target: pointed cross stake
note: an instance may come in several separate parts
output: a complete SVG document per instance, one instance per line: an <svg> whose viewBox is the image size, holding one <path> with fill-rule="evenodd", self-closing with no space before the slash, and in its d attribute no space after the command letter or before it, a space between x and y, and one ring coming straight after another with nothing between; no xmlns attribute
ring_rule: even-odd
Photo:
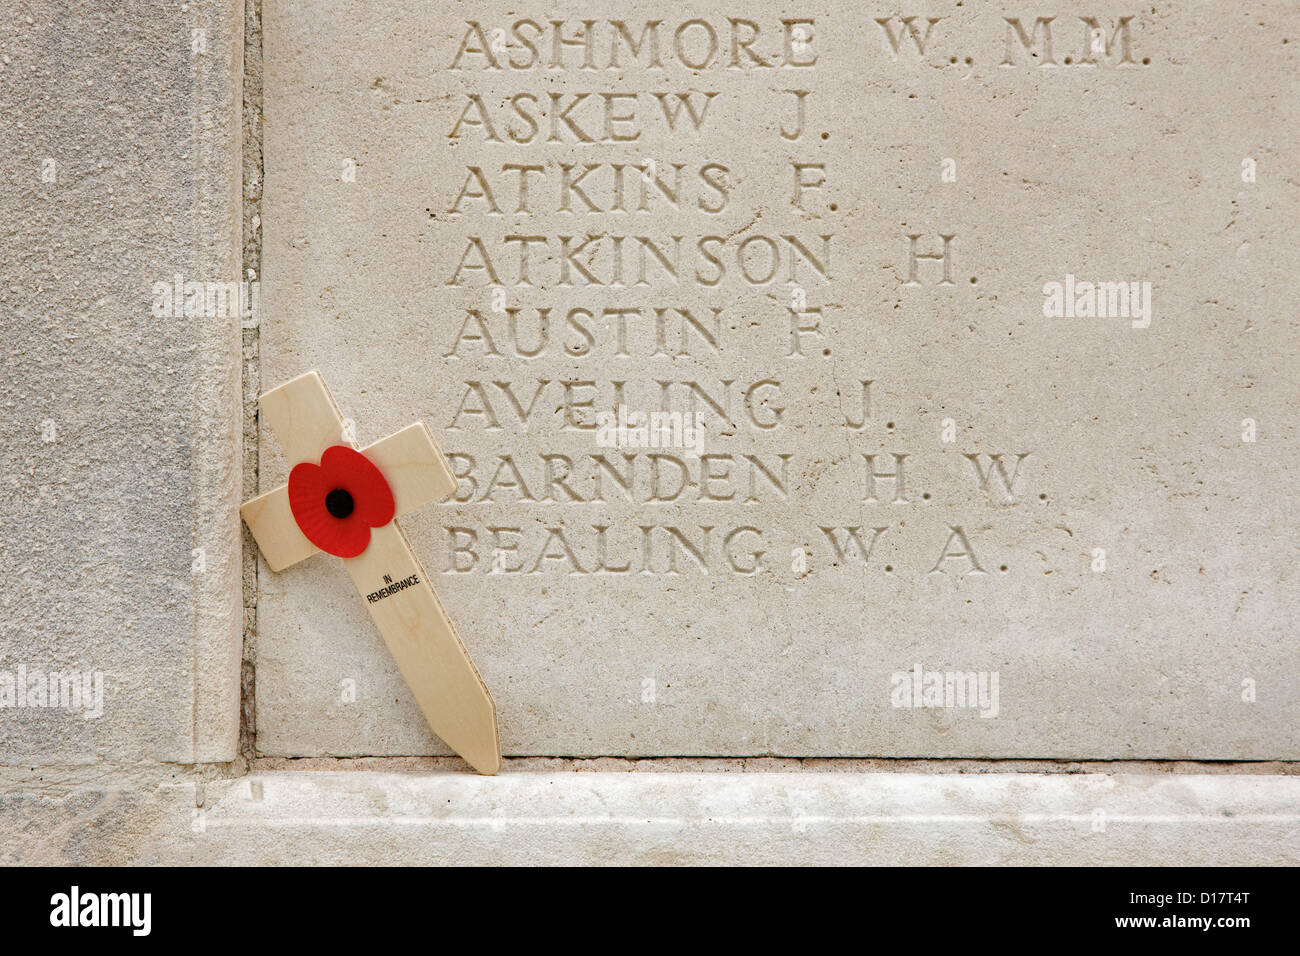
<svg viewBox="0 0 1300 956"><path fill-rule="evenodd" d="M276 435L290 462L296 464L289 483L244 504L240 511L272 570L279 571L324 550L340 555L432 730L480 773L494 774L501 764L494 703L395 519L454 491L457 483L427 428L419 421L357 452L342 444L343 420L319 373L312 370L260 397L260 416ZM341 479L331 478L331 463L342 460L353 471ZM380 523L365 532L367 516L376 514ZM326 487L342 483L347 489Z"/></svg>

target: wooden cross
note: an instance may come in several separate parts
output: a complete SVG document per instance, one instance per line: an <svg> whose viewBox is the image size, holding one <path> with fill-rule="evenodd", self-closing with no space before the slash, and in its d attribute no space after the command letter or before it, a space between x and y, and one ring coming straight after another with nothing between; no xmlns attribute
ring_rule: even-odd
<svg viewBox="0 0 1300 956"><path fill-rule="evenodd" d="M359 451L344 443L342 416L319 373L311 370L259 398L261 420L272 429L294 467L289 483L244 504L240 511L272 571L281 570L324 550L343 556L344 563L432 730L480 773L491 774L499 770L500 758L495 709L492 699L396 521L396 517L447 496L458 484L427 428L419 421ZM365 541L366 515L379 514L380 525L371 527ZM353 477L330 478L349 466ZM382 478L375 481L372 464Z"/></svg>

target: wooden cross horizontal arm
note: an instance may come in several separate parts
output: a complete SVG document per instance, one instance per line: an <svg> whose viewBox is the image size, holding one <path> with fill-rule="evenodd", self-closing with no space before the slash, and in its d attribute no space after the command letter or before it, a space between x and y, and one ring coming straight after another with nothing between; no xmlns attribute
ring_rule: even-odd
<svg viewBox="0 0 1300 956"><path fill-rule="evenodd" d="M455 490L457 483L444 457L424 424L417 422L360 450L386 477L394 495L396 518L442 499ZM286 484L244 503L241 513L271 569L278 572L318 553L319 549L301 533L289 509L288 488Z"/></svg>

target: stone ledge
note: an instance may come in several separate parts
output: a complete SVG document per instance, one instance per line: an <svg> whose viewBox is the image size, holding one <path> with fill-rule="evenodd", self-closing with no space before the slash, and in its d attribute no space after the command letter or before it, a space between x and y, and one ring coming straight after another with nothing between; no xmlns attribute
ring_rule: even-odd
<svg viewBox="0 0 1300 956"><path fill-rule="evenodd" d="M202 783L177 777L153 790L76 788L62 792L10 792L0 797L0 859L13 863L424 864L893 864L1253 865L1300 863L1300 778L1256 775L1137 775L769 773L505 773L492 779L463 773L408 774L377 772L281 771Z"/></svg>

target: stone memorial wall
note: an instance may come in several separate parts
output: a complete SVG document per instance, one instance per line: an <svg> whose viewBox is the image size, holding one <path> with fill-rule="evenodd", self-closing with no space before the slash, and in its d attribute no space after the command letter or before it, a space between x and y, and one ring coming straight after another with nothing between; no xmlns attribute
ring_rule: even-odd
<svg viewBox="0 0 1300 956"><path fill-rule="evenodd" d="M1295 95L1294 75L1270 68L1286 36L1228 9L941 5L913 16L856 4L701 6L611 3L598 10L490 3L436 17L426 3L398 3L384 22L346 3L273 4L267 9L264 383L320 367L368 441L420 414L430 423L461 481L454 499L415 518L409 529L497 699L506 754L1276 758L1295 755L1300 700L1289 674L1294 552L1284 504L1294 468L1294 312L1279 294L1294 266L1295 189L1281 165L1297 134L1273 123L1279 98ZM321 563L259 581L258 747L281 755L442 753L335 570ZM283 465L263 441L263 487L282 481Z"/></svg>

